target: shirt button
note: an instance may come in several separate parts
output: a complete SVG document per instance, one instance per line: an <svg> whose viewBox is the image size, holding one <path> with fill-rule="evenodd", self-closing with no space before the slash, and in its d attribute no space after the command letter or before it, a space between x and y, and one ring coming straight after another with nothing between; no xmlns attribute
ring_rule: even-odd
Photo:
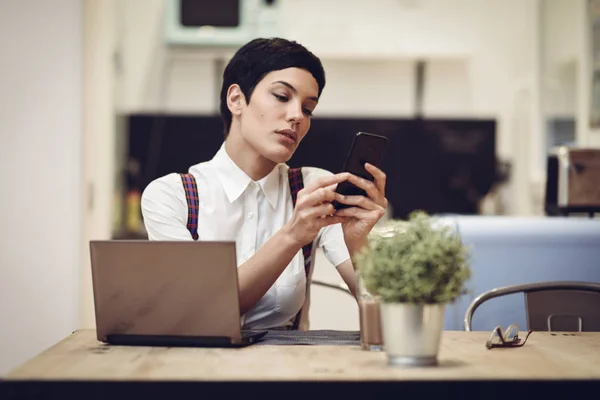
<svg viewBox="0 0 600 400"><path fill-rule="evenodd" d="M247 219L252 219L254 217L254 213L250 212L251 213L248 213L247 217L249 218Z"/></svg>

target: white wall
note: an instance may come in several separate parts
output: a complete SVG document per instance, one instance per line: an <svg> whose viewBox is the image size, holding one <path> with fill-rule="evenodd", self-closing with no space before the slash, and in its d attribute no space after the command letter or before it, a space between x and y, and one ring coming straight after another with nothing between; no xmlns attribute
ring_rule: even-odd
<svg viewBox="0 0 600 400"><path fill-rule="evenodd" d="M542 0L542 9L543 39L542 48L543 52L542 57L543 68L542 87L543 113L547 116L563 116L576 117L576 146L600 148L600 130L589 126L591 89L591 55L587 8L588 0Z"/></svg>
<svg viewBox="0 0 600 400"><path fill-rule="evenodd" d="M0 376L63 338L77 328L79 296L78 287L82 198L81 193L82 101L81 67L82 47L81 2L76 0L59 0L51 1L20 0L0 2L0 181L3 185L0 202Z"/></svg>
<svg viewBox="0 0 600 400"><path fill-rule="evenodd" d="M591 63L592 63L591 50L592 45L590 36L587 4L587 0L577 0L575 4L576 10L575 16L577 41L573 43L577 53L577 116L577 141L578 145L587 147L600 148L600 129L591 127L589 123L590 121L590 101L592 94L592 87L591 76L592 72Z"/></svg>
<svg viewBox="0 0 600 400"><path fill-rule="evenodd" d="M590 127L589 122L590 115L591 81L591 49L588 13L588 0L543 0L545 30L544 45L544 89L545 111L546 115L563 115L576 116L576 145L584 147L600 148L600 129Z"/></svg>
<svg viewBox="0 0 600 400"><path fill-rule="evenodd" d="M543 33L542 44L542 76L544 112L545 115L574 117L576 115L577 103L576 91L578 54L582 38L578 31L578 25L580 21L578 14L580 10L577 4L580 0L544 0L542 4L542 29Z"/></svg>
<svg viewBox="0 0 600 400"><path fill-rule="evenodd" d="M84 182L82 189L85 207L83 217L81 278L80 283L81 302L80 307L80 328L95 328L95 320L89 247L89 240L105 240L111 238L115 209L114 205L116 196L115 190L117 173L120 167L116 162L116 145L119 141L115 125L115 63L116 10L115 5L118 0L85 0L83 14L84 33L83 74L84 95L83 104L84 159L83 168Z"/></svg>
<svg viewBox="0 0 600 400"><path fill-rule="evenodd" d="M322 58L327 67L328 85L318 110L320 115L365 114L413 115L414 107L412 100L414 85L414 59L423 58L430 60L431 85L428 90L427 112L432 115L496 115L502 104L509 100L510 87L505 84L515 73L514 69L506 68L520 54L523 35L529 23L523 12L531 1L458 0L453 2L424 0L403 1L395 0L351 1L331 0L279 0L280 36L300 41ZM214 88L216 73L210 55L216 52L194 50L171 52L165 50L162 31L163 0L129 0L121 4L120 30L123 62L119 108L125 112L164 109L183 112L211 112L217 109ZM507 31L503 22L512 19L513 29ZM347 94L353 94L353 103L348 101ZM170 65L170 70L164 73L164 64ZM161 91L167 94L167 99L160 98Z"/></svg>

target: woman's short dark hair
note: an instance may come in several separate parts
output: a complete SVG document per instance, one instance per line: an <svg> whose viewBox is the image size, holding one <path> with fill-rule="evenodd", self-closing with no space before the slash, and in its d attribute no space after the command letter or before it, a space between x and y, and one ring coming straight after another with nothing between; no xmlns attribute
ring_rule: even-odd
<svg viewBox="0 0 600 400"><path fill-rule="evenodd" d="M223 73L223 81L220 98L220 111L223 119L225 138L228 135L232 120L232 115L227 105L227 96L228 88L233 84L238 84L248 103L257 84L270 72L294 67L306 70L312 74L319 87L318 96L320 96L325 84L325 73L320 59L299 43L280 38L259 38L251 41L240 48L229 62Z"/></svg>

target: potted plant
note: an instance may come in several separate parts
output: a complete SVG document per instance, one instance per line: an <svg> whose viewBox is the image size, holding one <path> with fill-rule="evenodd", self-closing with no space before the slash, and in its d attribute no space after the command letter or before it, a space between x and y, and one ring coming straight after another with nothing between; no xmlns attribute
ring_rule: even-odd
<svg viewBox="0 0 600 400"><path fill-rule="evenodd" d="M417 211L410 214L408 221L391 220L374 230L369 236L368 245L354 259L360 279L368 291L379 299L383 342L389 364L394 365L413 366L436 365L446 305L465 293L465 284L471 275L468 264L470 253L453 227L439 223L436 219L421 211Z"/></svg>

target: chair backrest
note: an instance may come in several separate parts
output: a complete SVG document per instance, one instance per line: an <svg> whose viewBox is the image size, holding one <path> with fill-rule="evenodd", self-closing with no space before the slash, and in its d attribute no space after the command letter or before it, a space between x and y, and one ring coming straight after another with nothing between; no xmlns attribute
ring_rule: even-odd
<svg viewBox="0 0 600 400"><path fill-rule="evenodd" d="M312 279L311 284L325 287L333 289L340 292L345 293L353 297L352 293L346 287L336 284L330 283L320 280L316 279Z"/></svg>
<svg viewBox="0 0 600 400"><path fill-rule="evenodd" d="M479 306L490 299L516 293L524 293L528 328L535 331L600 331L600 284L587 282L578 282L561 281L557 282L543 282L517 285L495 288L480 295L469 305L464 318L464 329L470 332L473 314Z"/></svg>

